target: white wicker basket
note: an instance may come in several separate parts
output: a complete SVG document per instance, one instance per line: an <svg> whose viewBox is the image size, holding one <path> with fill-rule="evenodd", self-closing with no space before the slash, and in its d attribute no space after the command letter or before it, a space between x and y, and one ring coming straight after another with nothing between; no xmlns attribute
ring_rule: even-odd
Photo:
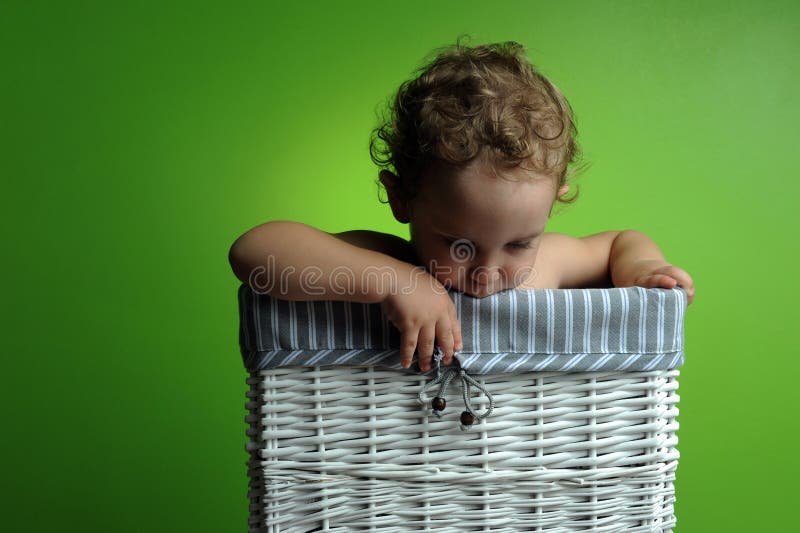
<svg viewBox="0 0 800 533"><path fill-rule="evenodd" d="M481 373L469 347L480 347L489 336L497 342L497 319L490 335L474 325L507 315L497 310L510 307L518 320L519 302L492 297L479 301L453 294L463 324L465 351L458 358L474 380L492 396L493 412L465 432L459 426L463 381L453 380L441 419L418 401L418 394L434 377L400 370L396 351L376 348L377 330L386 332L386 323L351 322L360 309L367 318L373 306L326 301L327 321L309 303L277 301L244 288L240 290L242 351L250 373L248 399L250 531L281 532L334 531L541 532L596 531L670 531L675 523L673 482L677 465L677 375L683 359L682 326L685 298L682 291L598 289L582 300L585 306L548 306L550 321L537 314L538 327L526 319L531 337L546 330L552 334L529 362L545 371ZM552 336L561 330L574 333L575 320L568 318L582 312L588 334L592 323L613 332L619 326L618 339L625 351L606 335L600 345L606 354L564 349ZM588 357L600 371L551 371L557 354L571 361ZM575 291L510 291L521 295L574 302ZM486 413L488 397L473 386L469 400L476 413ZM340 345L335 317L349 317L350 346ZM310 311L313 334L298 337L303 321L298 305ZM342 351L351 355L346 364L309 364L327 354L342 360ZM381 365L352 364L355 354L380 357ZM605 307L601 314L591 302L612 301L619 295L626 305ZM666 367L647 370L613 370L608 361L618 365ZM518 328L510 337L513 347L522 345ZM634 324L640 324L637 343L629 342ZM499 352L489 352L483 360L497 360ZM384 347L396 340L389 331ZM594 346L589 338L581 348ZM333 342L323 348L325 337Z"/></svg>

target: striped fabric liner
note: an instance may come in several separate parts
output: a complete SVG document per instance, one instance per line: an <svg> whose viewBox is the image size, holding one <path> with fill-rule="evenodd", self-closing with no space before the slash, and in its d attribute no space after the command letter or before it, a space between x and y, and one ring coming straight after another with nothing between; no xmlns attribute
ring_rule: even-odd
<svg viewBox="0 0 800 533"><path fill-rule="evenodd" d="M461 366L472 374L488 374L529 371L642 371L672 369L683 365L683 322L687 300L683 289L646 289L639 287L601 289L523 289L509 290L479 299L454 291L449 291L462 327L463 349L456 357ZM246 370L253 371L291 365L372 365L404 371L399 362L400 333L382 313L379 304L365 304L343 301L287 301L260 294L242 283L238 293L240 317L240 347ZM409 371L420 372L415 363Z"/></svg>

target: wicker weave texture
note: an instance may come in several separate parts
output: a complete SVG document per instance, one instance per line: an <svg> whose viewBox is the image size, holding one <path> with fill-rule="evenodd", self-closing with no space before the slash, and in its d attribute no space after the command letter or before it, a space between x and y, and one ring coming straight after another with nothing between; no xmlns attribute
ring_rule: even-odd
<svg viewBox="0 0 800 533"><path fill-rule="evenodd" d="M457 423L464 404L457 383L447 395L448 405L440 419L431 414L430 405L420 405L416 396L430 377L369 367L340 366L336 367L287 367L251 373L248 379L249 466L250 532L367 531L503 532L642 531L670 531L674 526L674 478L678 460L676 430L678 369L647 372L527 373L487 375L477 379L494 396L494 413L463 433ZM479 413L487 407L486 397L474 395L471 403Z"/></svg>

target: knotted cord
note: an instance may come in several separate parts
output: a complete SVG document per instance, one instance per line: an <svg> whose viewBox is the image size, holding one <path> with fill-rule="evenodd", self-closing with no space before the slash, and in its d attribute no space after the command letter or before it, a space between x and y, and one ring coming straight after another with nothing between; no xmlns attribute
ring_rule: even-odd
<svg viewBox="0 0 800 533"><path fill-rule="evenodd" d="M424 405L428 403L425 394L428 390L436 385L439 385L437 398L445 399L447 389L453 379L460 376L462 387L462 393L466 411L472 415L477 422L491 415L494 408L493 398L486 388L469 375L466 371L457 364L450 367L442 371L441 366L441 362L443 358L443 353L437 345L434 352L433 359L436 371L436 377L431 381L425 384L420 391L418 395L419 402ZM470 402L470 385L481 391L487 397L489 404L487 410L482 414L477 414L473 409ZM439 418L441 418L441 411L434 408L432 413ZM461 426L462 431L469 430L471 425L462 423Z"/></svg>

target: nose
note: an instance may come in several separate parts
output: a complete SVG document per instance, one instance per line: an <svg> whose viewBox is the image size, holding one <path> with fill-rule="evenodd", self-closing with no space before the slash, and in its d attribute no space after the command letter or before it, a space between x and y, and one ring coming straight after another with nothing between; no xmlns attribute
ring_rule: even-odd
<svg viewBox="0 0 800 533"><path fill-rule="evenodd" d="M483 285L487 285L496 282L500 276L498 267L491 267L484 265L479 265L472 268L470 272L470 279L475 283Z"/></svg>

